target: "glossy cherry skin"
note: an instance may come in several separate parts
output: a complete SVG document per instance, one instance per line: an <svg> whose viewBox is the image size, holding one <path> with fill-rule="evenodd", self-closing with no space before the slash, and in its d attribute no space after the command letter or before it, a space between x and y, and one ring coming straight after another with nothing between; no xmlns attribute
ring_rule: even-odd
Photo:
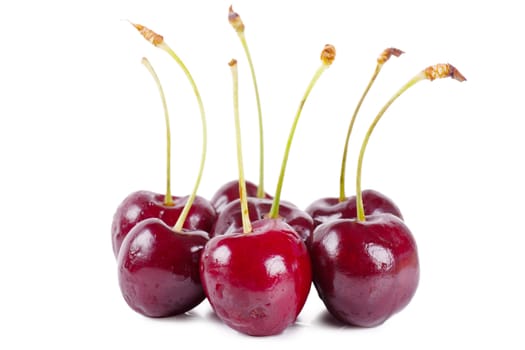
<svg viewBox="0 0 525 350"><path fill-rule="evenodd" d="M280 218L294 229L307 244L313 232L313 219L305 212L289 202L281 201L279 212ZM227 234L240 231L242 228L242 212L239 198L231 202L223 208L222 212L218 215L209 237L212 237L223 234ZM247 200L250 220L255 221L266 218L271 208L273 199L266 199L249 197Z"/></svg>
<svg viewBox="0 0 525 350"><path fill-rule="evenodd" d="M240 198L239 193L239 180L234 180L225 184L215 193L210 202L215 209L218 215L223 209L226 205L235 200ZM253 183L249 181L245 181L246 187L246 193L248 197L257 197L258 186ZM266 192L265 194L265 198L272 198Z"/></svg>
<svg viewBox="0 0 525 350"><path fill-rule="evenodd" d="M227 235L219 235L211 239L205 247L201 260L201 281L207 297L217 316L230 327L245 334L256 336L263 336L279 334L296 320L306 301L311 285L311 267L307 248L297 233L283 221L278 219L265 219L253 222L253 233L234 233Z"/></svg>
<svg viewBox="0 0 525 350"><path fill-rule="evenodd" d="M115 213L113 219L111 232L113 251L116 258L122 242L130 230L138 223L147 218L158 218L165 222L168 226L174 226L187 201L188 196L180 197L172 196L173 200L173 206L166 206L164 203L165 195L147 191L138 191L131 194L120 204ZM209 233L216 219L216 213L209 201L197 195L190 210L183 226L183 228L191 230L202 230Z"/></svg>
<svg viewBox="0 0 525 350"><path fill-rule="evenodd" d="M314 228L323 223L339 219L352 219L357 217L356 202L356 197L352 196L341 202L338 198L330 197L317 200L307 207L306 212L311 216L314 221ZM391 199L377 191L368 189L362 192L365 215L369 215L383 213L389 213L403 219L400 209Z"/></svg>
<svg viewBox="0 0 525 350"><path fill-rule="evenodd" d="M205 297L200 280L199 262L202 251L208 240L208 234L203 231L191 231L175 232L161 220L156 218L150 218L140 222L131 230L124 240L118 256L118 278L121 291L125 300L131 308L137 312L149 317L166 317L180 314L190 310L199 304Z"/></svg>
<svg viewBox="0 0 525 350"><path fill-rule="evenodd" d="M315 229L310 251L312 263L313 281L320 297L331 314L344 323L364 327L377 326L402 309L409 303L416 291L418 285L420 272L418 255L416 243L410 231L401 219L391 214L377 214L366 217L366 221L360 222L354 219L340 219L319 226Z"/></svg>

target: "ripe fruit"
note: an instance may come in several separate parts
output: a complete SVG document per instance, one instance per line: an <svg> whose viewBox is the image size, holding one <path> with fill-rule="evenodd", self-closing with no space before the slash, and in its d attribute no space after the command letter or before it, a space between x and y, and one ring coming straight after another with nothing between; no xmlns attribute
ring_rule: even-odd
<svg viewBox="0 0 525 350"><path fill-rule="evenodd" d="M113 251L116 258L123 241L131 229L140 222L148 218L157 218L163 221L169 226L174 226L177 220L180 216L188 200L189 196L179 197L171 196L173 204L167 205L165 201L166 196L148 191L136 191L125 198L123 202L118 207L113 219L112 228L112 237ZM209 233L212 229L215 222L216 216L215 210L205 198L197 196L194 201L188 213L188 218L184 223L184 228L191 230L201 230Z"/></svg>
<svg viewBox="0 0 525 350"><path fill-rule="evenodd" d="M201 280L207 297L217 316L230 327L245 334L260 336L279 334L296 320L306 301L311 285L311 272L309 256L305 245L295 231L283 221L274 219L264 219L253 222L252 230L248 233L240 232L214 237L205 247L201 260Z"/></svg>
<svg viewBox="0 0 525 350"><path fill-rule="evenodd" d="M339 219L322 224L315 229L310 249L314 284L320 297L331 314L341 321L353 325L367 327L379 325L395 313L400 311L409 303L416 291L418 285L420 272L417 247L411 232L401 219L389 213L365 215L361 185L361 172L364 153L371 133L386 110L403 92L416 83L425 79L433 80L437 78L451 77L460 81L466 80L454 67L447 63L429 67L418 74L400 89L381 110L366 133L359 156L356 181L356 193L357 217L353 219Z"/></svg>
<svg viewBox="0 0 525 350"><path fill-rule="evenodd" d="M211 199L210 202L215 209L217 215L221 213L231 202L240 199L239 190L239 184L238 180L232 180L219 188ZM246 180L246 193L248 197L259 198L271 198L271 196L263 192L263 197L259 197L259 187L255 184Z"/></svg>
<svg viewBox="0 0 525 350"><path fill-rule="evenodd" d="M200 282L199 267L199 262L202 251L208 239L207 232L195 230L174 230L160 219L150 218L140 222L130 232L122 244L118 259L118 270L119 284L123 297L130 307L137 312L149 317L166 317L180 314L190 310L204 300L205 296Z"/></svg>
<svg viewBox="0 0 525 350"><path fill-rule="evenodd" d="M323 63L314 76L301 103L292 128L286 149L276 193L268 217L251 223L242 163L242 153L238 101L238 82L236 61L230 62L234 85L234 104L239 175L240 211L242 219L242 230L235 230L229 234L221 234L212 238L206 246L201 258L201 279L205 293L217 316L229 326L245 334L261 336L277 334L293 323L304 306L311 286L311 267L307 247L299 235L279 215L279 201L286 164L295 128L305 101L313 86L322 73L332 62L335 56L335 49L330 45L326 45L321 56Z"/></svg>
<svg viewBox="0 0 525 350"><path fill-rule="evenodd" d="M321 224L332 220L346 218L355 218L357 214L356 207L356 201L354 196L347 197L345 193L346 164L349 141L357 115L364 100L382 68L392 55L398 57L405 52L395 48L387 48L378 56L376 68L367 86L356 107L350 122L346 137L345 142L341 166L340 181L340 192L339 197L332 197L322 198L315 201L307 207L306 212L313 218L315 227ZM365 212L368 215L375 213L390 213L402 219L402 215L398 207L391 199L377 191L371 190L365 190L362 194Z"/></svg>
<svg viewBox="0 0 525 350"><path fill-rule="evenodd" d="M314 284L320 297L330 313L342 322L358 326L369 327L381 324L393 314L401 310L408 304L415 292L419 281L419 264L416 244L411 233L401 219L388 213L370 215L362 222L355 219L342 219L331 221L316 228L310 250L311 254Z"/></svg>
<svg viewBox="0 0 525 350"><path fill-rule="evenodd" d="M291 203L281 201L279 211L279 215L281 219L294 229L305 242L308 242L313 232L313 223L312 219L308 214ZM222 212L218 215L214 225L210 233L210 237L214 237L218 235L229 234L238 231L242 226L242 212L240 204L240 199L236 199L223 208ZM250 221L255 221L267 218L274 200L249 197L247 203Z"/></svg>
<svg viewBox="0 0 525 350"><path fill-rule="evenodd" d="M334 197L321 198L310 204L305 211L311 216L314 222L314 228L324 223L339 219L346 219L355 218L357 214L356 196L350 196L341 201L340 198ZM393 201L381 193L372 189L368 189L362 191L362 196L364 205L365 215L371 215L381 213L389 213L403 219L401 211ZM211 230L213 235L214 229Z"/></svg>
<svg viewBox="0 0 525 350"><path fill-rule="evenodd" d="M132 228L124 239L118 253L118 270L119 284L124 299L132 309L146 316L153 317L163 317L175 315L188 311L200 303L205 298L200 279L199 265L201 252L208 239L208 233L204 231L195 229L184 229L185 222L195 219L188 216L196 199L196 194L204 168L206 152L206 122L204 112L198 91L190 74L180 60L159 35L142 26L135 25L146 38L151 38L151 42L169 52L173 57L177 57L179 63L187 75L192 85L201 109L203 144L199 172L192 192L186 201L175 223L173 228L158 218L150 218L142 221ZM159 85L155 72L147 60L143 61ZM198 223L194 222L187 225L193 227ZM211 206L211 213L215 214Z"/></svg>

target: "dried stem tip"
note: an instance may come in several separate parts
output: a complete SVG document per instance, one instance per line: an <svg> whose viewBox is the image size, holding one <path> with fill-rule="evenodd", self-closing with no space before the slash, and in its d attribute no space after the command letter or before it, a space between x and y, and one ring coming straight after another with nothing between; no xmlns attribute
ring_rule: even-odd
<svg viewBox="0 0 525 350"><path fill-rule="evenodd" d="M235 12L234 11L231 5L230 5L229 9L228 20L236 32L244 32L245 27L239 14Z"/></svg>
<svg viewBox="0 0 525 350"><path fill-rule="evenodd" d="M326 44L324 47L320 57L324 64L328 66L330 66L334 60L336 55L336 50L334 46L330 44Z"/></svg>
<svg viewBox="0 0 525 350"><path fill-rule="evenodd" d="M142 25L130 22L139 32L145 39L155 46L157 46L163 43L164 42L164 38L160 35L148 28Z"/></svg>
<svg viewBox="0 0 525 350"><path fill-rule="evenodd" d="M445 78L450 77L461 82L466 81L466 79L453 65L446 63L448 64L438 64L428 67L423 71L425 75L426 79L432 81L439 78Z"/></svg>
<svg viewBox="0 0 525 350"><path fill-rule="evenodd" d="M405 52L396 48L388 48L384 50L377 59L377 63L381 65L382 65L388 61L392 55L398 57L404 53Z"/></svg>
<svg viewBox="0 0 525 350"><path fill-rule="evenodd" d="M237 60L235 59L231 59L229 63L227 64L231 67L235 67L233 66L237 65Z"/></svg>

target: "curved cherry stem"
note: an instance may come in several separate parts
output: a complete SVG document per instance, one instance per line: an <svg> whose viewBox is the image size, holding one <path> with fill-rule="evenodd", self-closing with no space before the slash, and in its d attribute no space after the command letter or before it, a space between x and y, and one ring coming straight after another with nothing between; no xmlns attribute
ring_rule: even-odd
<svg viewBox="0 0 525 350"><path fill-rule="evenodd" d="M361 106L369 91L376 79L383 66L389 59L393 55L398 57L405 52L395 48L386 48L380 55L377 60L377 64L374 72L358 103L355 109L350 122L347 132L345 141L343 154L341 166L340 179L340 187L339 202L346 200L345 182L346 174L346 167L348 148L350 138L356 118Z"/></svg>
<svg viewBox="0 0 525 350"><path fill-rule="evenodd" d="M237 155L239 178L239 191L242 215L241 213L242 218L243 232L248 233L252 232L252 228L249 216L249 212L247 200L246 184L245 179L244 172L242 151L241 130L239 112L238 89L238 76L237 61L233 58L229 63L232 72L233 92L233 97L234 113L236 136Z"/></svg>
<svg viewBox="0 0 525 350"><path fill-rule="evenodd" d="M358 160L356 182L356 194L357 220L361 222L367 221L366 220L363 201L362 197L361 184L362 165L365 151L370 137L377 124L383 115L393 102L407 90L414 85L419 82L426 79L432 81L438 78L443 78L450 77L461 82L466 80L464 76L453 66L449 64L436 64L438 65L431 66L420 72L411 79L398 90L388 101L383 107L375 118L367 131L361 147Z"/></svg>
<svg viewBox="0 0 525 350"><path fill-rule="evenodd" d="M155 81L160 95L163 107L166 129L166 157L167 155L166 164L166 192L164 201L164 205L169 206L173 206L173 199L171 193L171 137L169 116L166 99L162 85L158 76L156 72L150 62L146 57L143 57L141 62L147 69Z"/></svg>
<svg viewBox="0 0 525 350"><path fill-rule="evenodd" d="M357 105L348 128L345 141L342 161L341 165L340 180L340 188L339 201L341 202L346 199L345 183L346 173L346 165L348 149L349 142L350 138L357 115L364 100L375 80L380 70L380 66L377 65L374 73L366 88Z"/></svg>
<svg viewBox="0 0 525 350"><path fill-rule="evenodd" d="M243 47L249 66L255 93L258 115L259 141L259 180L257 192L257 197L261 198L265 198L264 183L264 140L263 119L260 98L256 76L250 52L244 32L245 27L239 15L232 10L234 9L230 5L228 18L230 23L237 33Z"/></svg>
<svg viewBox="0 0 525 350"><path fill-rule="evenodd" d="M335 58L335 47L326 44L321 54L322 65L316 71L307 88L300 103L293 122L287 142L281 166L280 174L269 215L269 218L276 219L279 217L279 212L280 200L286 167L292 142L295 132L302 110L309 95L312 89L322 74L332 63Z"/></svg>
<svg viewBox="0 0 525 350"><path fill-rule="evenodd" d="M207 146L207 126L204 108L201 96L194 80L188 69L182 61L176 54L164 41L159 47L166 51L178 64L184 72L192 87L197 100L201 116L202 136L202 149L199 170L193 189L174 227L174 230L179 231L182 229L184 222L195 199L197 191L200 185L204 168L206 158Z"/></svg>
<svg viewBox="0 0 525 350"><path fill-rule="evenodd" d="M173 58L183 71L191 85L197 100L201 116L202 130L202 143L201 158L198 175L191 193L182 211L173 228L176 231L181 231L184 223L194 201L201 181L205 163L207 148L207 126L204 108L200 93L192 76L186 66L174 51L165 42L163 36L158 34L152 30L142 25L133 23L130 22L139 32L143 37L153 45L165 51Z"/></svg>

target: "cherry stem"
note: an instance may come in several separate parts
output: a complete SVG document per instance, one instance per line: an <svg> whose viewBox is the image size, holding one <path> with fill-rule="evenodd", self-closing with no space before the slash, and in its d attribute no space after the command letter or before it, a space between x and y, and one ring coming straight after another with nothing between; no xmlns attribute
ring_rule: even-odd
<svg viewBox="0 0 525 350"><path fill-rule="evenodd" d="M347 133L345 141L343 154L341 166L340 181L340 188L339 201L341 202L346 199L345 183L346 173L346 167L348 148L350 138L356 118L361 106L369 91L376 79L383 66L389 59L393 55L398 57L405 52L395 48L386 48L380 55L377 59L377 64L374 72L356 107L352 116Z"/></svg>
<svg viewBox="0 0 525 350"><path fill-rule="evenodd" d="M167 52L176 62L184 72L192 87L198 103L201 117L202 127L202 146L200 166L197 178L193 189L180 215L173 228L173 230L180 232L193 203L195 199L197 191L201 181L206 157L207 147L207 126L204 108L200 94L193 78L186 66L174 51L165 42L163 36L158 34L152 30L142 25L129 22L139 31L139 32L143 37L153 45Z"/></svg>
<svg viewBox="0 0 525 350"><path fill-rule="evenodd" d="M339 201L341 202L346 199L345 183L346 173L346 165L348 149L349 142L350 138L357 115L364 100L375 80L380 70L381 66L378 64L373 75L360 99L356 107L347 131L344 147L342 162L341 166L340 181L340 188Z"/></svg>
<svg viewBox="0 0 525 350"><path fill-rule="evenodd" d="M230 5L228 18L230 23L237 33L246 55L251 73L255 93L258 115L259 139L259 182L257 192L257 197L261 198L265 198L264 183L264 139L263 122L260 98L256 76L250 52L247 43L244 32L245 27L239 15L232 10L234 9Z"/></svg>
<svg viewBox="0 0 525 350"><path fill-rule="evenodd" d="M449 64L439 64L428 67L416 75L398 90L383 107L379 112L366 132L365 137L360 150L357 167L356 186L357 221L362 222L366 221L361 188L361 183L362 165L365 151L370 137L377 124L385 112L396 99L412 86L421 81L426 79L432 81L438 78L443 78L450 77L461 82L466 80L464 76L453 66Z"/></svg>
<svg viewBox="0 0 525 350"><path fill-rule="evenodd" d="M237 155L239 178L239 192L241 205L243 232L248 233L252 232L252 228L249 216L249 212L247 200L246 185L244 173L242 150L241 131L239 112L238 85L238 76L237 61L233 59L228 63L231 69L233 85L233 97L234 113L236 136Z"/></svg>
<svg viewBox="0 0 525 350"><path fill-rule="evenodd" d="M181 60L171 48L167 44L163 43L158 46L166 51L179 65L184 72L190 83L191 84L198 103L201 117L202 131L202 145L201 158L198 175L191 193L178 219L173 228L176 231L181 231L184 223L194 201L201 181L205 163L207 148L207 126L205 113L203 103L198 89L194 80L189 71Z"/></svg>
<svg viewBox="0 0 525 350"><path fill-rule="evenodd" d="M268 218L275 219L279 218L279 212L280 200L286 167L292 142L295 132L302 110L311 91L322 74L332 63L335 58L335 47L326 44L321 54L322 65L316 71L307 88L300 103L293 122L287 142L282 163L276 190Z"/></svg>
<svg viewBox="0 0 525 350"><path fill-rule="evenodd" d="M156 72L150 62L146 57L143 57L141 62L147 69L151 75L154 79L158 88L162 102L164 113L165 122L166 128L167 154L166 152L167 157L166 180L166 192L164 201L164 205L169 206L173 206L173 199L171 193L171 136L170 127L169 116L166 99L162 85L158 76Z"/></svg>

